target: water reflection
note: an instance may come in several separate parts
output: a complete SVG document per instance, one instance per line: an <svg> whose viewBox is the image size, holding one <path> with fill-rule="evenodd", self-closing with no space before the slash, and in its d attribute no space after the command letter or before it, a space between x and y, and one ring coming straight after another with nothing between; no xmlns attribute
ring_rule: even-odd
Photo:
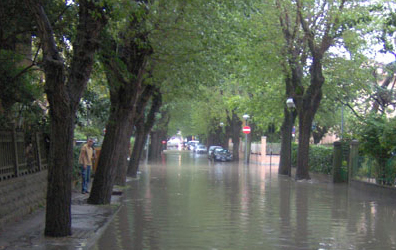
<svg viewBox="0 0 396 250"><path fill-rule="evenodd" d="M160 163L141 167L142 173L139 180L134 180L129 183L131 188L125 194L126 202L98 242L92 249L96 250L109 249L396 249L396 205L394 200L349 189L346 185L334 185L325 179L299 182L277 175L277 170L273 165L271 174L269 166L246 165L233 163L214 163L207 160L207 155L196 155L189 152L169 152Z"/></svg>

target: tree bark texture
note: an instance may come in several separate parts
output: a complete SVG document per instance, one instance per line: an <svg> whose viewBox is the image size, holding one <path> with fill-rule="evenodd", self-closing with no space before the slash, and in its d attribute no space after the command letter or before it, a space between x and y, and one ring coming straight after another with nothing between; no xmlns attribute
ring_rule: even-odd
<svg viewBox="0 0 396 250"><path fill-rule="evenodd" d="M312 123L322 97L322 86L325 80L322 71L322 60L324 55L334 41L335 37L342 35L343 29L339 29L341 23L337 16L332 11L341 13L344 7L345 1L337 1L329 3L328 9L313 16L304 17L304 13L306 7L302 1L296 0L294 8L289 9L284 6L282 1L276 1L277 7L280 13L279 18L286 45L284 50L288 53L284 55L287 61L284 66L287 77L290 70L292 79L290 85L286 79L286 85L288 97L293 97L296 107L299 119L299 139L297 163L296 179L309 179L309 145ZM303 67L307 65L307 61L308 55L311 59L310 70L310 85L306 88L302 83L303 76L302 71ZM325 20L321 25L316 24L320 20ZM329 18L330 15L335 16L334 18ZM292 17L293 21L289 18Z"/></svg>
<svg viewBox="0 0 396 250"><path fill-rule="evenodd" d="M162 141L166 141L167 139L167 128L161 128L150 133L151 142L149 146L150 150L149 151L149 160L152 161L157 161L161 159L162 153L165 148L166 150L166 144L162 144Z"/></svg>
<svg viewBox="0 0 396 250"><path fill-rule="evenodd" d="M309 148L312 124L315 115L319 107L322 96L322 92L321 88L325 80L322 73L322 69L321 56L319 55L313 59L313 63L310 67L311 79L310 85L306 91L302 99L299 99L297 106L297 110L299 118L299 140L297 162L296 179L310 179L309 172Z"/></svg>
<svg viewBox="0 0 396 250"><path fill-rule="evenodd" d="M309 22L316 19L306 18L303 15L304 6L302 1L298 0L296 1L297 9L297 14L306 39L306 43L312 58L312 62L309 69L310 75L310 84L304 93L300 95L297 101L297 107L299 119L299 132L300 130L299 141L297 163L296 179L309 179L309 143L313 119L319 107L322 97L322 87L325 81L325 79L322 71L323 67L322 63L323 57L326 52L334 42L334 39L342 35L343 30L337 31L341 24L341 23L336 14L334 18L328 18L324 16L325 23L323 25L323 30L315 30L316 26ZM346 0L335 2L332 8L342 14ZM329 12L326 14L329 16L334 14Z"/></svg>
<svg viewBox="0 0 396 250"><path fill-rule="evenodd" d="M167 140L167 135L168 125L170 120L170 116L166 110L162 110L161 113L161 119L158 121L156 126L157 128L150 133L151 140L151 144L149 145L150 149L149 159L152 161L157 161L162 158L162 152L165 148L165 145L161 143Z"/></svg>
<svg viewBox="0 0 396 250"><path fill-rule="evenodd" d="M127 175L132 177L135 178L137 177L137 173L144 146L145 143L148 136L144 134L144 126L142 121L138 121L135 126L136 128L135 136L135 140L132 151L129 164L128 166Z"/></svg>
<svg viewBox="0 0 396 250"><path fill-rule="evenodd" d="M126 159L128 156L128 151L127 146L133 131L134 122L137 118L137 107L141 101L147 102L148 98L143 94L153 86L145 84L144 80L148 75L147 69L148 57L153 53L152 49L147 40L147 34L139 30L141 18L132 18L129 24L129 29L139 31L134 35L137 37L130 37L126 34L120 33L120 40L119 44L107 34L108 42L102 49L102 61L107 68L106 72L108 81L110 85L110 98L111 102L110 117L106 129L106 135L104 139L97 169L95 175L90 196L88 202L92 204L109 204L111 201L111 196L117 172L117 168L122 168L126 167ZM145 46L141 45L146 42Z"/></svg>
<svg viewBox="0 0 396 250"><path fill-rule="evenodd" d="M230 115L228 111L227 112L227 120L230 125L232 135L233 149L233 159L234 161L238 161L239 159L239 154L240 138L242 122L236 113L236 110L232 110Z"/></svg>
<svg viewBox="0 0 396 250"><path fill-rule="evenodd" d="M146 118L144 110L147 103L142 101L139 104L138 109L141 114L136 124L135 141L134 147L131 155L129 164L128 169L128 175L131 175L132 177L136 177L145 142L151 130L155 123L155 115L159 110L162 104L162 96L158 88L152 88L152 90L149 94L152 100L150 109Z"/></svg>
<svg viewBox="0 0 396 250"><path fill-rule="evenodd" d="M281 149L279 166L278 170L278 174L291 176L291 168L292 160L291 153L292 131L292 130L296 117L297 114L295 110L289 110L286 106L284 109L284 118L281 129Z"/></svg>
<svg viewBox="0 0 396 250"><path fill-rule="evenodd" d="M111 112L109 121L106 127L106 135L103 142L101 152L90 195L87 203L94 204L110 204L112 192L117 172L117 164L122 152L121 146L126 145L131 135L131 126L134 112L121 107L115 111ZM127 153L123 156L127 157Z"/></svg>
<svg viewBox="0 0 396 250"><path fill-rule="evenodd" d="M123 141L124 145L119 145L120 149L120 153L119 158L116 164L117 168L115 182L115 184L121 186L125 186L126 184L126 175L127 171L128 161L127 157L129 156L130 150L130 139L128 140Z"/></svg>
<svg viewBox="0 0 396 250"><path fill-rule="evenodd" d="M55 42L53 30L44 10L38 1L30 0L24 0L36 20L43 51L43 62L46 79L45 90L50 106L51 128L50 141L50 156L48 170L48 184L45 229L45 235L50 236L59 237L71 235L71 179L73 160L73 144L75 113L82 94L85 88L91 72L93 63L93 57L98 45L98 37L100 32L106 23L106 19L102 8L98 8L94 2L87 0L81 0L79 3L79 23L77 26L77 32L76 39L73 43L73 56L68 74L65 73L65 64L57 47ZM93 11L98 15L92 16Z"/></svg>

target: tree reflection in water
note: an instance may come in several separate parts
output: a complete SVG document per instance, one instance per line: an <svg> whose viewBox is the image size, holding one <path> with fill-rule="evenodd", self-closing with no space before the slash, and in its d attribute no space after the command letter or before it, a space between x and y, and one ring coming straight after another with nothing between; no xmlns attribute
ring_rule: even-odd
<svg viewBox="0 0 396 250"><path fill-rule="evenodd" d="M140 167L142 173L139 179L128 182L129 187L125 194L125 203L92 250L111 249L268 249L396 249L396 200L369 194L353 189L348 189L348 185L342 184L335 185L325 178L317 179L314 174L311 181L297 182L287 177L277 175L277 168L272 165L271 174L269 166L248 165L233 163L215 163L208 160L206 155L195 155L190 152L170 152L158 163Z"/></svg>

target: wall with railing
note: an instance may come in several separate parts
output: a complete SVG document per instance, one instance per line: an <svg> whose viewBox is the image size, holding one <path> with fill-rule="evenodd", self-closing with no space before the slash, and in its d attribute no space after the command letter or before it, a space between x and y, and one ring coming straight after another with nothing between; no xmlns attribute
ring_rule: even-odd
<svg viewBox="0 0 396 250"><path fill-rule="evenodd" d="M24 133L13 130L14 131L0 131L0 181L9 180L7 179L15 178L47 169L47 152L44 137L39 133L34 134L30 140L30 142L25 142L24 137Z"/></svg>
<svg viewBox="0 0 396 250"><path fill-rule="evenodd" d="M25 141L25 133L12 130L10 131L0 131L0 230L6 224L19 219L25 215L34 211L37 207L45 205L46 192L47 186L47 169L48 161L47 148L43 135L39 133L37 133L30 137L29 141Z"/></svg>

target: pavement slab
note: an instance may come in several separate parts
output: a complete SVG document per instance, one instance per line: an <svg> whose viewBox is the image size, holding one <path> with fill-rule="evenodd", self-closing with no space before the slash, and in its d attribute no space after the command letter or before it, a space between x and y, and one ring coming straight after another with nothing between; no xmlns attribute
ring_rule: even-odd
<svg viewBox="0 0 396 250"><path fill-rule="evenodd" d="M115 191L110 205L91 205L87 203L88 194L83 194L73 191L72 196L72 203L71 207L72 219L72 235L67 237L48 237L44 236L45 220L45 207L41 208L30 214L4 227L0 234L0 250L23 250L27 249L40 250L54 250L89 249L95 243L119 209L121 205L122 191Z"/></svg>

